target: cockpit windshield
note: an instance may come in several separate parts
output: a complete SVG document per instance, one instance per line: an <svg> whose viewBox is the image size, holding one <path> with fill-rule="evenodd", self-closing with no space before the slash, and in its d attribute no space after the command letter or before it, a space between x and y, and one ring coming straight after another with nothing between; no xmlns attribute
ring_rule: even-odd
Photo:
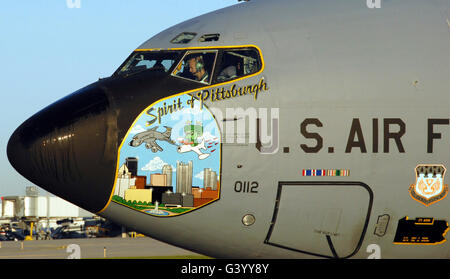
<svg viewBox="0 0 450 279"><path fill-rule="evenodd" d="M180 58L182 51L136 51L124 62L114 74L115 75L127 75L136 73L141 72L147 70L152 70L164 72L168 72L172 67Z"/></svg>
<svg viewBox="0 0 450 279"><path fill-rule="evenodd" d="M175 77L210 85L226 82L252 75L258 72L262 69L262 60L259 52L255 47L219 47L216 49L211 48L203 49L197 48L169 50L156 49L154 50L138 50L132 53L128 58L116 71L112 76L126 76L144 71L155 71L170 74Z"/></svg>

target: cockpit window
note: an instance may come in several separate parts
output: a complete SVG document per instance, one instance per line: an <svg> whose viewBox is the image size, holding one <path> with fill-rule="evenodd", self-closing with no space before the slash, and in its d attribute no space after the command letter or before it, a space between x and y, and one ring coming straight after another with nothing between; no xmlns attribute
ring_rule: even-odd
<svg viewBox="0 0 450 279"><path fill-rule="evenodd" d="M201 42L205 42L218 41L220 37L220 34L205 34L200 37L198 41Z"/></svg>
<svg viewBox="0 0 450 279"><path fill-rule="evenodd" d="M213 74L215 62L216 62L217 50L206 50L204 51L188 51L182 60L174 70L172 74L178 77L187 79L192 80L206 84L210 84L212 75Z"/></svg>
<svg viewBox="0 0 450 279"><path fill-rule="evenodd" d="M128 58L114 74L115 75L127 75L136 73L141 72L147 70L153 70L163 72L168 72L172 67L179 59L183 51L136 51Z"/></svg>
<svg viewBox="0 0 450 279"><path fill-rule="evenodd" d="M256 49L237 49L235 50L225 50L223 51L219 69L218 74L216 78L217 83L228 81L237 78L248 75L258 72L261 68L261 62L258 53Z"/></svg>
<svg viewBox="0 0 450 279"><path fill-rule="evenodd" d="M197 34L196 33L188 32L184 32L178 35L170 41L171 43L176 44L186 44L190 42Z"/></svg>

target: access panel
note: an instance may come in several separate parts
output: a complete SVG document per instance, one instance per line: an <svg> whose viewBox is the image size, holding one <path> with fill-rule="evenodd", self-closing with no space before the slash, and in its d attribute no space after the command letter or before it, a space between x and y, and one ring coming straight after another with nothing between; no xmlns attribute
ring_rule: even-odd
<svg viewBox="0 0 450 279"><path fill-rule="evenodd" d="M369 186L360 182L279 182L277 196L272 223L265 241L266 244L307 254L329 258L348 258L357 253L362 243L368 225L373 199L373 194Z"/></svg>

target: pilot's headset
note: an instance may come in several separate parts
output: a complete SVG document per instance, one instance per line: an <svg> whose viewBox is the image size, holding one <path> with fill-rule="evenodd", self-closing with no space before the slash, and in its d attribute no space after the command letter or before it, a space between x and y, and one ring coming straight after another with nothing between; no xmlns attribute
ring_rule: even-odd
<svg viewBox="0 0 450 279"><path fill-rule="evenodd" d="M196 70L197 72L201 70L203 67L204 69L204 63L203 58L201 55L196 57L197 62L196 63Z"/></svg>

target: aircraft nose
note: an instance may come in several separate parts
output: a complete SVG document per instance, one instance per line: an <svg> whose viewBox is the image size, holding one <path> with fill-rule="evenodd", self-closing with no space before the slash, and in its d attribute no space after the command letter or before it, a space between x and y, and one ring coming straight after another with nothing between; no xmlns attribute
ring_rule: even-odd
<svg viewBox="0 0 450 279"><path fill-rule="evenodd" d="M22 175L33 183L58 196L94 213L104 208L110 197L113 186L115 173L117 152L117 121L113 114L109 99L104 90L95 86L88 86L58 101L35 114L18 127L9 139L7 150L8 159L14 168Z"/></svg>

